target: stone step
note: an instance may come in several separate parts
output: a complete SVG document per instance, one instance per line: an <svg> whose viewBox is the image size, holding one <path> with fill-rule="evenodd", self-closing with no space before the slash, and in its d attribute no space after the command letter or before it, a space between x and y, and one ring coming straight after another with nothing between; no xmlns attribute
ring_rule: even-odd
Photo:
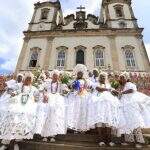
<svg viewBox="0 0 150 150"><path fill-rule="evenodd" d="M74 134L60 135L55 137L57 138L54 138L58 141L60 141L73 142L71 141L78 142L90 142L88 143L92 142L90 143L95 142L99 142L99 138L97 134L95 135L93 135L82 133L78 134Z"/></svg>
<svg viewBox="0 0 150 150"><path fill-rule="evenodd" d="M130 146L131 147L127 146L123 146L109 147L99 147L97 143L90 144L86 142L82 142L76 143L68 142L70 143L64 142L48 143L39 142L29 141L24 141L19 143L20 150L140 150L138 149L137 148ZM141 150L150 150L150 147L146 146L147 147L143 147Z"/></svg>
<svg viewBox="0 0 150 150"><path fill-rule="evenodd" d="M65 142L84 142L93 143L97 143L99 142L99 138L98 134L84 133L69 133L65 135L59 135L55 137L56 141ZM144 134L145 139L147 144L150 144L150 135L148 134ZM35 142L40 142L42 141L42 137L38 136L35 136L34 139ZM115 137L113 138L113 142L118 143L120 143L120 140L122 139Z"/></svg>
<svg viewBox="0 0 150 150"><path fill-rule="evenodd" d="M33 139L35 140L26 140L19 142L19 144L20 150L135 150L137 149L133 146L122 146L118 144L117 145L116 147L99 147L98 142L99 142L98 139L99 139L97 134L89 133L79 133L73 134L75 133L69 133L66 135L60 135L56 136L56 142L54 143L47 142L43 142L41 137L39 136L37 136ZM143 135L145 136L147 141L149 141L147 144L150 144L150 143L149 138L150 140L150 136L149 134L147 135ZM146 146L147 147L144 147L140 150L150 150L150 147ZM112 140L116 143L119 143L119 138L115 139Z"/></svg>

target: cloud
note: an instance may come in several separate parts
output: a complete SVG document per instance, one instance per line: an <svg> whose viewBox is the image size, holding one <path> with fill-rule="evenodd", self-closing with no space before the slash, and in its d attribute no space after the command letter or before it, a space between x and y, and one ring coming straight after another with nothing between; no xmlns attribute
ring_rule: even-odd
<svg viewBox="0 0 150 150"><path fill-rule="evenodd" d="M4 61L6 62L0 65L0 66L2 70L3 70L13 71L12 68L15 68L16 64L16 60L17 59L13 58L11 59L10 59L6 61Z"/></svg>
<svg viewBox="0 0 150 150"><path fill-rule="evenodd" d="M0 21L1 19L0 26L0 59L5 61L0 61L0 71L3 70L9 70L14 71L17 60L22 46L23 40L23 36L22 31L27 29L28 23L30 21L33 9L33 5L32 3L30 7L29 4L30 2L28 1L28 6L26 1L24 1L16 0L15 3L11 0L9 0L1 2L2 5L0 7Z"/></svg>
<svg viewBox="0 0 150 150"><path fill-rule="evenodd" d="M96 13L96 15L99 15L101 5L101 1L103 0L94 0L94 2L91 2L91 0L81 0L83 1L75 0L62 0L62 2L61 0L62 8L64 16L69 15L67 14L75 13L77 9L77 7L81 6L80 5L84 6L87 13L91 13L94 14Z"/></svg>

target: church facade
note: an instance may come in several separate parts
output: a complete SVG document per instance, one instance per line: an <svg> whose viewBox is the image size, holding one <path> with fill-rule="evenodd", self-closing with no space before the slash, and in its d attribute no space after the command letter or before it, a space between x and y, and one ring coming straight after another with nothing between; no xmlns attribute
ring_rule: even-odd
<svg viewBox="0 0 150 150"><path fill-rule="evenodd" d="M137 19L135 18L131 3L131 0L103 0L102 2L100 14L98 17L92 14L86 14L84 7L80 6L75 14L71 14L65 17L63 15L60 2L58 0L55 2L51 2L49 1L35 4L34 13L30 23L27 31L24 31L24 43L17 63L16 72L23 71L32 70L38 68L46 70L51 70L55 69L71 71L77 64L85 64L89 70L96 68L101 69L106 71L108 70L117 71L150 72L150 65L147 53L144 45L142 33L143 29L139 27L137 23Z"/></svg>

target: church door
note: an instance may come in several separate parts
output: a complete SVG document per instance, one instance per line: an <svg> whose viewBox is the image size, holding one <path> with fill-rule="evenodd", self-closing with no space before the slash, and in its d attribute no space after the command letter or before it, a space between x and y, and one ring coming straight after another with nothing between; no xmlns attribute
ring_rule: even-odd
<svg viewBox="0 0 150 150"><path fill-rule="evenodd" d="M82 50L78 50L76 54L76 64L84 64L84 51Z"/></svg>

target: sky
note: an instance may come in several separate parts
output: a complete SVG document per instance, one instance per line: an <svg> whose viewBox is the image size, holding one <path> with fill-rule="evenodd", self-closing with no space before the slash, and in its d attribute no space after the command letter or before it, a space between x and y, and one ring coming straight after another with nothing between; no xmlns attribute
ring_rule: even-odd
<svg viewBox="0 0 150 150"><path fill-rule="evenodd" d="M27 30L28 26L28 24L30 21L33 14L34 9L34 5L33 4L38 1L40 1L41 2L45 0L0 0L1 5L0 6L0 73L12 71L14 71L22 46L23 42L23 31ZM150 0L132 0L132 4L135 15L138 20L139 27L141 27L145 28L143 33L145 45L148 52L149 58L150 56L150 4ZM99 16L100 12L101 0L60 0L62 6L64 17L68 14L73 13L76 11L76 7L80 6L81 5L85 6L86 8L87 13L91 13L97 15L95 16ZM50 1L54 1L56 0L52 0Z"/></svg>

